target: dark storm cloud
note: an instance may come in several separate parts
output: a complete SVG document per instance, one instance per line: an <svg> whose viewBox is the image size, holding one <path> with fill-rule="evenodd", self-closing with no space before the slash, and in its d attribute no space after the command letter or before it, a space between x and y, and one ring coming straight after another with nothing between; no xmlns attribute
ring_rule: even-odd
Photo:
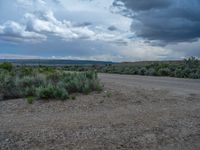
<svg viewBox="0 0 200 150"><path fill-rule="evenodd" d="M123 3L126 7L131 9L135 11L150 10L150 9L159 8L164 8L168 7L171 3L171 0L115 0L113 4L116 5L120 6L121 5L120 2L124 2Z"/></svg>
<svg viewBox="0 0 200 150"><path fill-rule="evenodd" d="M120 8L124 7L123 11L131 12L131 17L133 21L131 28L134 33L138 36L151 41L158 41L164 44L180 42L187 42L196 41L200 36L200 0L147 0L139 0L141 1L135 0L114 0L116 1L112 4ZM122 13L125 14L127 13Z"/></svg>

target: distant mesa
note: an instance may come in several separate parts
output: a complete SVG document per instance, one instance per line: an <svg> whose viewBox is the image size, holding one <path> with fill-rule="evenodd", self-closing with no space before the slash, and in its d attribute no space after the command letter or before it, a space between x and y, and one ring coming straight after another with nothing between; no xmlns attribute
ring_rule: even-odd
<svg viewBox="0 0 200 150"><path fill-rule="evenodd" d="M64 60L48 59L0 59L0 63L4 62L8 62L21 65L100 65L111 64L115 64L115 62L107 61L100 61L84 60Z"/></svg>

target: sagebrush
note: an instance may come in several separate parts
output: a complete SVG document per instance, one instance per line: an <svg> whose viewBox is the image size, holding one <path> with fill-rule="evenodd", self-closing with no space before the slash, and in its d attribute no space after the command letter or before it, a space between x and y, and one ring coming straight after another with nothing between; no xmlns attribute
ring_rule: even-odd
<svg viewBox="0 0 200 150"><path fill-rule="evenodd" d="M96 70L97 72L106 73L124 74L135 75L157 76L165 76L181 78L187 78L200 79L200 62L197 58L193 57L189 57L191 58L185 59L182 61L165 61L149 62L123 63L116 64L100 65L75 65L65 66L65 70L72 71L80 71Z"/></svg>
<svg viewBox="0 0 200 150"><path fill-rule="evenodd" d="M77 92L87 94L93 91L98 91L102 89L101 85L97 77L97 73L95 71L75 72L68 72L60 68L47 67L43 66L14 66L8 63L0 64L0 99L22 98L31 97L35 97L38 99L55 99L64 100L69 98L71 94Z"/></svg>

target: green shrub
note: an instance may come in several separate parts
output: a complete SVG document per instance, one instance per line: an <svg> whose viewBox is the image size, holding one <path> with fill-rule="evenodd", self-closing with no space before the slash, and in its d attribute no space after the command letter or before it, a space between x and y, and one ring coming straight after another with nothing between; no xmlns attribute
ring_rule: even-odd
<svg viewBox="0 0 200 150"><path fill-rule="evenodd" d="M4 71L1 71L0 74L0 99L8 99L15 98L19 97L18 92L19 89L17 88L15 84L15 80L13 76L11 76L8 72Z"/></svg>
<svg viewBox="0 0 200 150"><path fill-rule="evenodd" d="M54 93L54 98L58 99L63 100L69 99L69 95L67 91L65 91L67 90L62 87L56 87Z"/></svg>
<svg viewBox="0 0 200 150"><path fill-rule="evenodd" d="M89 82L85 82L85 84L83 86L82 90L84 94L88 94L92 91L91 90Z"/></svg>
<svg viewBox="0 0 200 150"><path fill-rule="evenodd" d="M112 95L112 93L108 92L106 93L106 97L110 98Z"/></svg>
<svg viewBox="0 0 200 150"><path fill-rule="evenodd" d="M88 78L92 79L94 78L92 74L90 74L90 71L93 70L98 71L96 72L107 73L125 74L138 75L142 75L161 76L166 76L184 78L190 78L192 77L199 78L199 77L198 73L194 70L196 70L200 69L200 62L197 58L193 57L189 57L191 58L186 59L183 61L172 61L150 62L132 63L126 63L110 65L89 65L87 66L83 65L73 66L75 65L69 66L67 66L63 67L67 70L72 71L86 71L91 70L86 74Z"/></svg>
<svg viewBox="0 0 200 150"><path fill-rule="evenodd" d="M196 79L200 79L200 69L199 69L195 71L194 71L189 74L189 78Z"/></svg>
<svg viewBox="0 0 200 150"><path fill-rule="evenodd" d="M150 76L156 76L157 74L156 70L153 68L149 68L146 74Z"/></svg>
<svg viewBox="0 0 200 150"><path fill-rule="evenodd" d="M192 70L190 68L186 68L182 70L182 75L184 78L188 78L189 77Z"/></svg>
<svg viewBox="0 0 200 150"><path fill-rule="evenodd" d="M97 73L93 71L88 71L85 73L86 77L86 78L91 79L96 79L97 77Z"/></svg>
<svg viewBox="0 0 200 150"><path fill-rule="evenodd" d="M148 70L144 67L143 67L139 69L139 74L142 75L146 75L147 71Z"/></svg>
<svg viewBox="0 0 200 150"><path fill-rule="evenodd" d="M30 97L32 96L28 97L27 96L27 101L29 104L33 104L34 100L34 97Z"/></svg>
<svg viewBox="0 0 200 150"><path fill-rule="evenodd" d="M47 74L47 80L49 80L52 84L56 85L61 79L62 75L60 72L57 72L53 73Z"/></svg>
<svg viewBox="0 0 200 150"><path fill-rule="evenodd" d="M16 88L17 86L20 90L19 95L20 93L21 97L34 96L36 91L36 88L40 86L45 86L46 82L46 80L45 76L38 74L39 75L31 76L26 76L20 77L22 78L17 77L15 82Z"/></svg>
<svg viewBox="0 0 200 150"><path fill-rule="evenodd" d="M40 87L36 89L37 97L40 99L45 99L47 100L52 99L56 99L65 100L69 98L69 94L68 93L64 88L60 87L56 87L49 84L50 85L48 85L44 87Z"/></svg>
<svg viewBox="0 0 200 150"><path fill-rule="evenodd" d="M97 78L97 73L92 71L82 72L73 72L67 73L59 68L53 71L48 68L44 67L34 67L30 70L27 65L27 67L21 67L19 66L15 69L10 72L4 69L0 70L0 99L14 98L23 97L23 98L28 97L36 97L39 99L58 99L63 100L68 99L70 94L78 92L86 94L89 94L90 92L95 90L100 91L102 88Z"/></svg>
<svg viewBox="0 0 200 150"><path fill-rule="evenodd" d="M169 76L170 74L170 69L168 68L161 68L158 70L158 74L161 76Z"/></svg>
<svg viewBox="0 0 200 150"><path fill-rule="evenodd" d="M55 98L54 95L55 88L51 85L49 84L50 85L43 86L36 88L36 94L39 99L46 99L46 100Z"/></svg>
<svg viewBox="0 0 200 150"><path fill-rule="evenodd" d="M76 98L76 96L72 95L71 94L70 99L75 100Z"/></svg>
<svg viewBox="0 0 200 150"><path fill-rule="evenodd" d="M184 59L184 62L187 67L192 68L196 68L199 64L199 63L198 59L192 56L193 57L190 57L186 59Z"/></svg>
<svg viewBox="0 0 200 150"><path fill-rule="evenodd" d="M175 70L175 77L181 78L185 77L184 76L182 72L182 69L178 68Z"/></svg>
<svg viewBox="0 0 200 150"><path fill-rule="evenodd" d="M34 70L33 72L33 68L29 67L26 67L22 66L19 71L19 75L24 76L34 75L33 74Z"/></svg>
<svg viewBox="0 0 200 150"><path fill-rule="evenodd" d="M3 69L4 69L10 72L12 71L13 67L12 63L5 62L1 64L0 63L0 68Z"/></svg>

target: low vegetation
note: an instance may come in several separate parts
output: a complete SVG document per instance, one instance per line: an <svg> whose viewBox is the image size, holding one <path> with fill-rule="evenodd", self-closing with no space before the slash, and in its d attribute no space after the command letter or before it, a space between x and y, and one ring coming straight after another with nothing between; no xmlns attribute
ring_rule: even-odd
<svg viewBox="0 0 200 150"><path fill-rule="evenodd" d="M200 79L200 61L194 57L189 58L182 61L173 61L153 62L146 62L126 63L113 64L105 65L88 65L82 66L84 65L65 66L65 70L72 71L83 71L94 70L98 72L105 73L127 74L130 75L137 75L156 76L165 76L181 78L185 78Z"/></svg>
<svg viewBox="0 0 200 150"><path fill-rule="evenodd" d="M129 63L125 63L102 65L77 65L55 66L31 66L13 65L10 63L4 63L0 64L0 100L4 99L21 98L26 98L28 103L32 103L36 99L47 99L45 100L54 99L64 100L69 99L75 99L74 93L81 93L88 94L93 91L101 91L102 88L97 77L97 72L106 73L126 74L133 75L162 76L168 76L172 77L185 78L200 79L200 61L194 57L191 57L182 61L174 61L152 62Z"/></svg>
<svg viewBox="0 0 200 150"><path fill-rule="evenodd" d="M59 68L40 66L14 66L9 63L0 64L0 99L2 100L6 99L21 98L26 98L28 103L32 104L35 99L46 99L44 100L54 99L65 100L70 98L75 99L75 96L70 96L71 94L76 93L81 93L88 94L93 91L100 91L102 87L99 82L97 77L97 73L93 71L77 72L68 72L58 67Z"/></svg>

